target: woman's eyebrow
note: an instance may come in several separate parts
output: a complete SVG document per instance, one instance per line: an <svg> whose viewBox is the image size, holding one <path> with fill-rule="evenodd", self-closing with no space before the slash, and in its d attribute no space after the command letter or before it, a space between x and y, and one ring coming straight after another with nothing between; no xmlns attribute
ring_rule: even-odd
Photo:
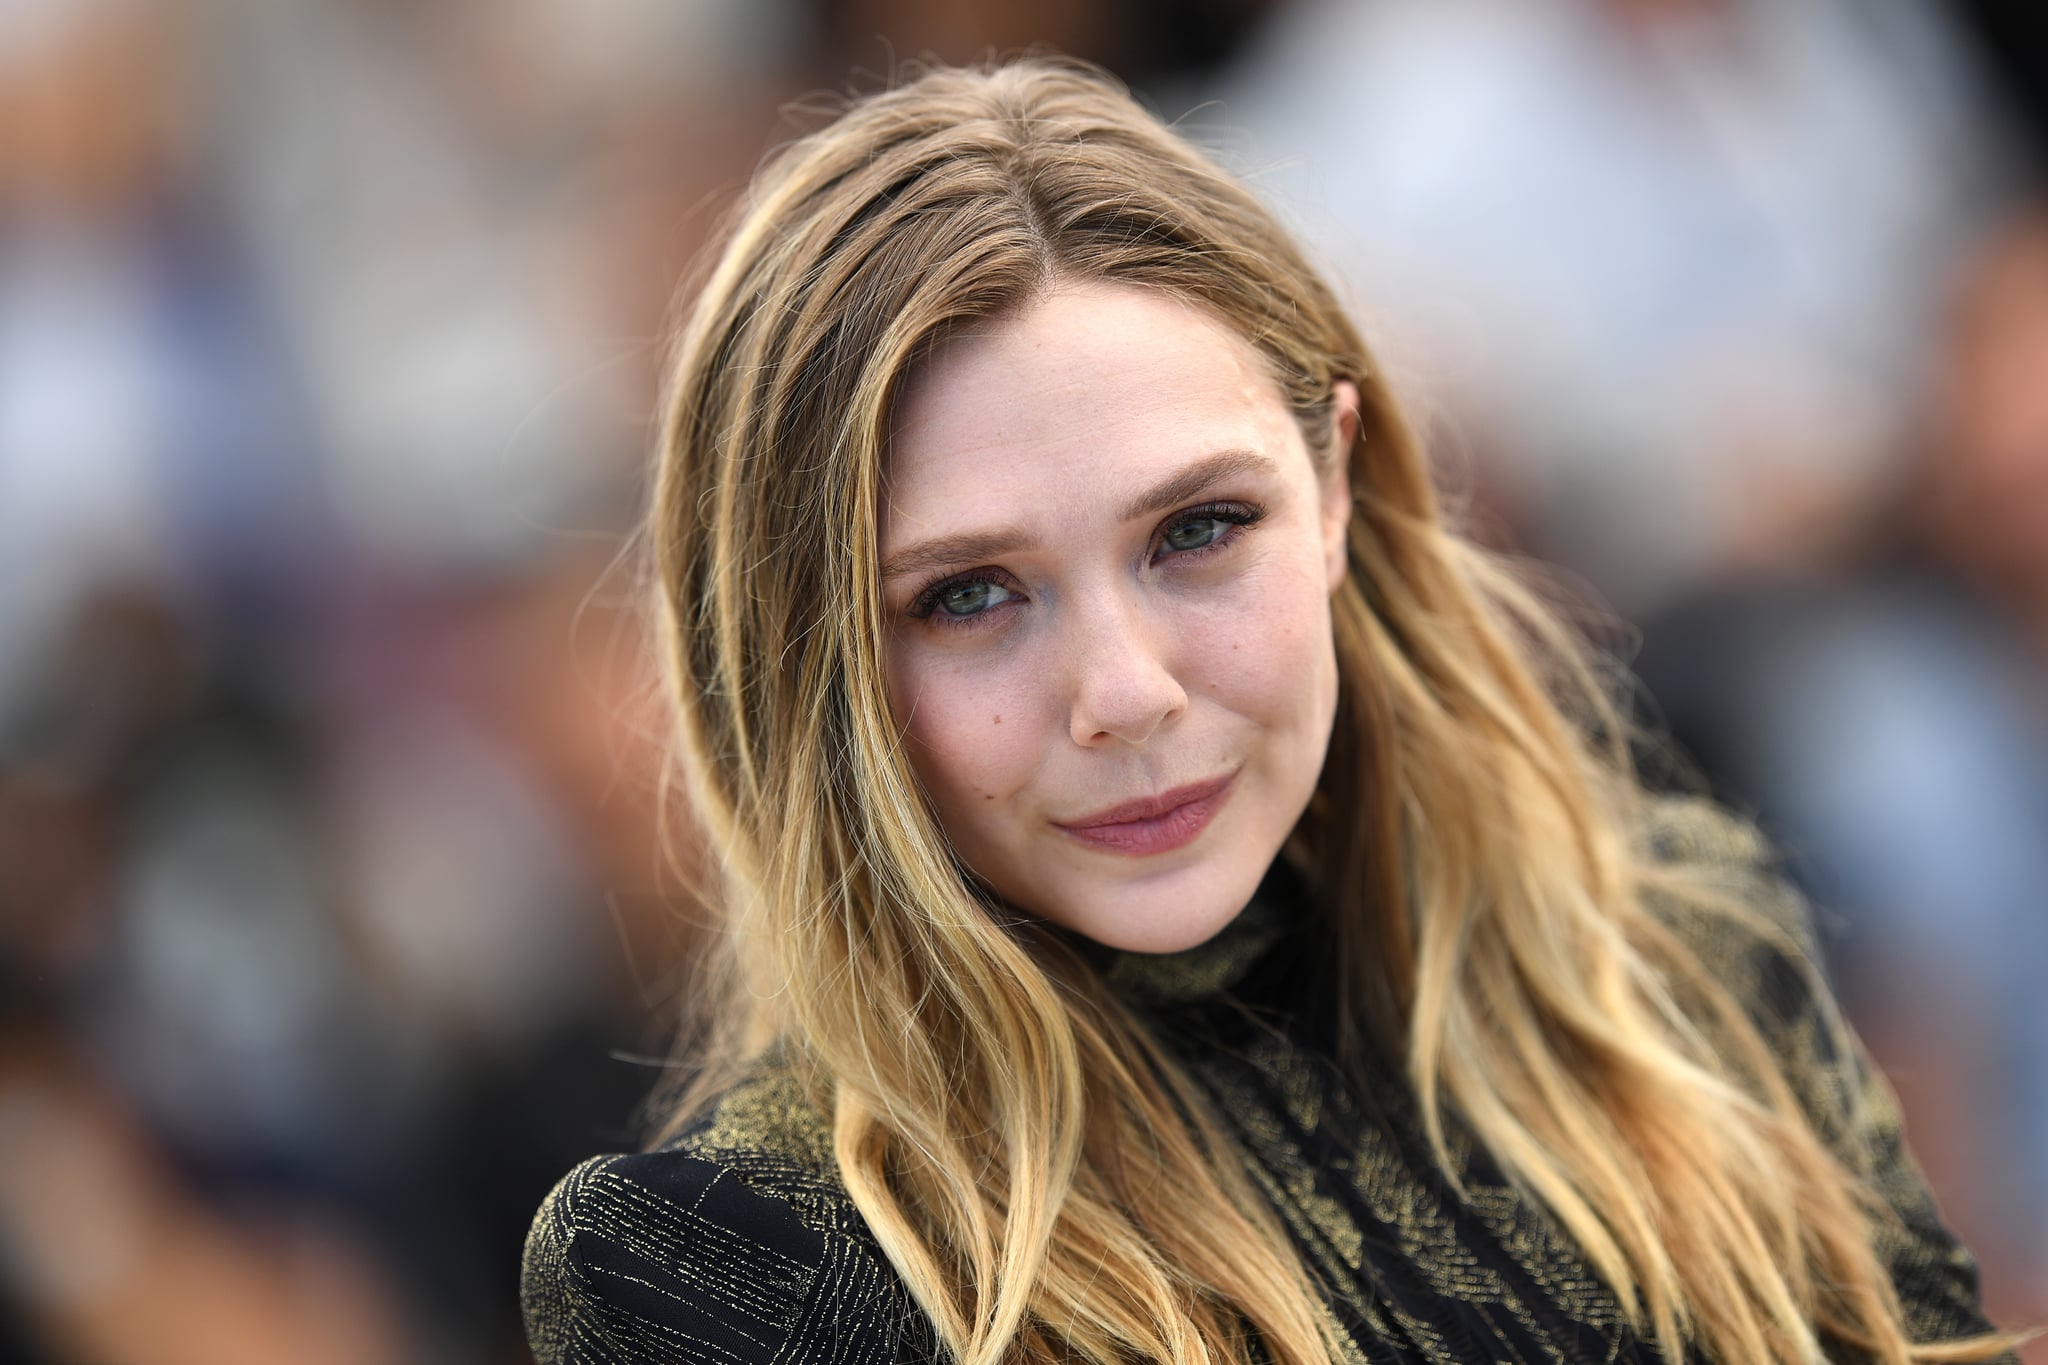
<svg viewBox="0 0 2048 1365"><path fill-rule="evenodd" d="M1119 520L1129 521L1168 510L1227 478L1246 473L1271 475L1276 467L1270 459L1249 449L1224 450L1204 457L1132 498L1119 509ZM943 536L915 543L890 556L880 569L883 581L966 562L987 560L1036 546L1035 538L1018 528Z"/></svg>
<svg viewBox="0 0 2048 1365"><path fill-rule="evenodd" d="M935 538L913 544L889 557L882 567L881 576L884 581L919 572L969 561L985 560L1033 547L1036 541L1022 530L1003 530L988 532L973 532Z"/></svg>
<svg viewBox="0 0 2048 1365"><path fill-rule="evenodd" d="M1230 449L1206 456L1126 502L1119 511L1119 519L1125 521L1165 511L1201 493L1214 484L1240 474L1272 475L1277 470L1272 460L1250 449Z"/></svg>

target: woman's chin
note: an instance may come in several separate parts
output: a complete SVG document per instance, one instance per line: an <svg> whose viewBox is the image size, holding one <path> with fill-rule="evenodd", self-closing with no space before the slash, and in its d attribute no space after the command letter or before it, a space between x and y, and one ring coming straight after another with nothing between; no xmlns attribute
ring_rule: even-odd
<svg viewBox="0 0 2048 1365"><path fill-rule="evenodd" d="M1190 867L1150 885L1108 885L1060 898L1058 910L1046 912L1046 918L1103 946L1127 952L1158 955L1184 951L1208 941L1232 922L1249 902L1259 882L1256 874L1247 879L1217 875L1213 869Z"/></svg>

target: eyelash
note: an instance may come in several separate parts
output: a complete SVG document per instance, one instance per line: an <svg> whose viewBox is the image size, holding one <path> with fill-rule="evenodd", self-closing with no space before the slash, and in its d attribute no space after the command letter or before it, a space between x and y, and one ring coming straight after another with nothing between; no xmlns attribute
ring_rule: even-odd
<svg viewBox="0 0 2048 1365"><path fill-rule="evenodd" d="M1265 517L1266 509L1259 504L1244 502L1217 502L1184 509L1160 525L1155 537L1155 545L1162 545L1166 537L1181 526L1211 520L1224 523L1224 528L1206 545L1168 553L1169 558L1183 562L1201 558L1235 544L1246 530ZM914 619L936 623L940 630L969 630L983 627L994 612L993 608L962 617L953 617L938 610L942 593L957 587L982 583L1008 588L1008 576L991 569L978 569L943 577L924 586L914 595L908 612Z"/></svg>

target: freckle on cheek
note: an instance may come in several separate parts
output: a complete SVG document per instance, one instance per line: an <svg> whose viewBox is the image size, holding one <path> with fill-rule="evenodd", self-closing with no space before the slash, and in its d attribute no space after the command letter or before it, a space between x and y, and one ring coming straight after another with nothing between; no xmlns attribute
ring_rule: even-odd
<svg viewBox="0 0 2048 1365"><path fill-rule="evenodd" d="M999 726L1002 722L1002 718L999 714L992 717L992 723Z"/></svg>

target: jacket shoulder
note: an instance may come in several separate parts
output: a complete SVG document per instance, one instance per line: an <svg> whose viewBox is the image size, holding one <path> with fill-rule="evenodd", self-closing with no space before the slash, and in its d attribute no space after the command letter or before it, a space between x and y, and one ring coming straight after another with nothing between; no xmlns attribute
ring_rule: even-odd
<svg viewBox="0 0 2048 1365"><path fill-rule="evenodd" d="M1775 865L1769 845L1753 826L1706 800L1666 798L1652 806L1648 834L1654 858L1675 884L1651 899L1707 978L1732 995L1770 1049L1780 1071L1819 1133L1856 1167L1864 1166L1862 1145L1851 1131L1868 1123L1865 1062L1829 988L1812 909L1803 895ZM1698 1020L1709 1038L1718 1038L1718 1025L1705 1016Z"/></svg>
<svg viewBox="0 0 2048 1365"><path fill-rule="evenodd" d="M529 1232L520 1287L529 1341L539 1365L652 1360L747 1365L753 1362L889 1362L933 1359L923 1320L841 1186L830 1156L829 1128L787 1068L769 1063L732 1090L693 1128L656 1152L593 1157L572 1170L543 1201Z"/></svg>
<svg viewBox="0 0 2048 1365"><path fill-rule="evenodd" d="M1691 894L1671 895L1668 887L1652 897L1663 918L1709 974L1743 1002L1757 1024L1772 1035L1807 1023L1814 1007L1829 1007L1812 911L1805 899L1775 866L1769 845L1754 827L1705 799L1666 797L1654 801L1647 811L1643 836L1657 865L1667 876L1686 885Z"/></svg>
<svg viewBox="0 0 2048 1365"><path fill-rule="evenodd" d="M1804 897L1772 866L1767 845L1752 827L1706 802L1671 800L1659 803L1652 815L1649 839L1660 861L1684 865L1687 880L1724 900L1735 912L1673 904L1670 920L1709 974L1734 993L1770 1045L1785 1078L1817 1132L1872 1196L1874 1245L1891 1273L1909 1331L1918 1341L1942 1341L1989 1331L1979 1303L1977 1263L1942 1222L1924 1178L1905 1145L1896 1097L1841 1013L1827 986L1815 940L1813 915Z"/></svg>

